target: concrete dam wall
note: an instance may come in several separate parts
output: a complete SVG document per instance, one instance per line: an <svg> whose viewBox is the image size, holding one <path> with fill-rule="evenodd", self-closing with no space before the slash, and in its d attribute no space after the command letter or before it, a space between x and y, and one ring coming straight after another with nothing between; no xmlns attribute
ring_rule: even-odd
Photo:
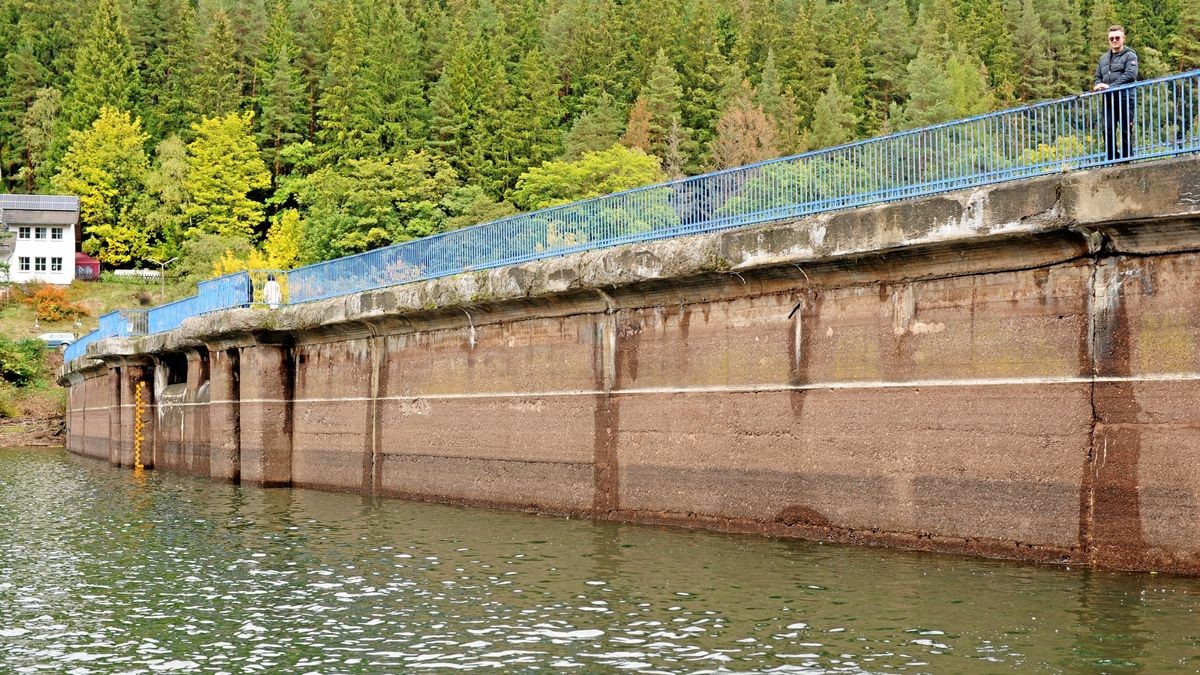
<svg viewBox="0 0 1200 675"><path fill-rule="evenodd" d="M140 457L149 467L272 486L299 486L634 521L1135 570L1200 574L1200 159L1188 158L1051 177L720 233L646 243L422 282L279 309L237 309L199 317L166 334L100 341L65 368L70 451L126 466L133 464L138 391L145 402Z"/></svg>

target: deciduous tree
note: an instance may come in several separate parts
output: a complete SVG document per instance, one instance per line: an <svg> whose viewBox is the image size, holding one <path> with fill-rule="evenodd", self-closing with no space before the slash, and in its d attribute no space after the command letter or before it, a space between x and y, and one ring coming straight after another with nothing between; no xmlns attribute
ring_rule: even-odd
<svg viewBox="0 0 1200 675"><path fill-rule="evenodd" d="M221 117L205 118L193 127L195 139L188 145L188 159L187 176L184 185L190 199L184 211L189 221L186 236L192 238L201 233L252 238L263 218L263 205L250 194L270 185L270 175L259 153L251 131L253 113L228 113Z"/></svg>
<svg viewBox="0 0 1200 675"><path fill-rule="evenodd" d="M640 150L615 145L607 150L585 153L581 159L573 162L548 162L522 175L512 195L513 203L525 210L530 211L662 181L665 177L658 160Z"/></svg>
<svg viewBox="0 0 1200 675"><path fill-rule="evenodd" d="M144 181L148 166L144 145L148 139L139 121L126 112L105 106L100 109L98 118L85 130L71 132L69 146L60 170L52 180L52 187L61 193L80 195L80 222L85 236L84 249L104 263L114 265L136 262L148 252L149 238L143 227L131 217L137 199L144 187Z"/></svg>

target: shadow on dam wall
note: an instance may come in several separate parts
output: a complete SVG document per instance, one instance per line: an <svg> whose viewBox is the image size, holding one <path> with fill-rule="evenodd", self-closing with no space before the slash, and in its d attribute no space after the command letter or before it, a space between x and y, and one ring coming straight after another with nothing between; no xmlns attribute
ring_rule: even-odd
<svg viewBox="0 0 1200 675"><path fill-rule="evenodd" d="M69 387L68 442L71 451L127 466L133 463L134 396L140 382L148 389L143 462L158 468L262 485L296 486L557 513L1122 569L1200 573L1200 230L1200 159L1189 158L1056 176L726 232L630 245L270 310L242 308L198 317L165 334L95 342L85 358L65 364L59 380Z"/></svg>

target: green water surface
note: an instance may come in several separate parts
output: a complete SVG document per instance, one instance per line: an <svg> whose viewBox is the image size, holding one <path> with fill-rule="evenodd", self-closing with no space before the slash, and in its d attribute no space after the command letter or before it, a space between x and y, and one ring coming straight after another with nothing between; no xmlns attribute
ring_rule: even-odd
<svg viewBox="0 0 1200 675"><path fill-rule="evenodd" d="M1200 669L1200 579L1113 573L548 517L290 489L258 489L151 471L142 477L58 450L0 449L0 672L399 672L463 670L682 673L743 672L1147 672L1192 672Z"/></svg>

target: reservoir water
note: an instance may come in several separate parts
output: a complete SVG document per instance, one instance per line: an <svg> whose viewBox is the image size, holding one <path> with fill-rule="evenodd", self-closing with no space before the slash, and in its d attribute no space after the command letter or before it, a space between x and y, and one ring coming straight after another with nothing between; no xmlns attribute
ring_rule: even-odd
<svg viewBox="0 0 1200 675"><path fill-rule="evenodd" d="M734 672L1193 672L1200 668L1200 580L1143 574L1135 575L588 521L291 489L258 489L151 471L142 476L57 450L0 449L0 672L373 672L478 670L679 673Z"/></svg>

